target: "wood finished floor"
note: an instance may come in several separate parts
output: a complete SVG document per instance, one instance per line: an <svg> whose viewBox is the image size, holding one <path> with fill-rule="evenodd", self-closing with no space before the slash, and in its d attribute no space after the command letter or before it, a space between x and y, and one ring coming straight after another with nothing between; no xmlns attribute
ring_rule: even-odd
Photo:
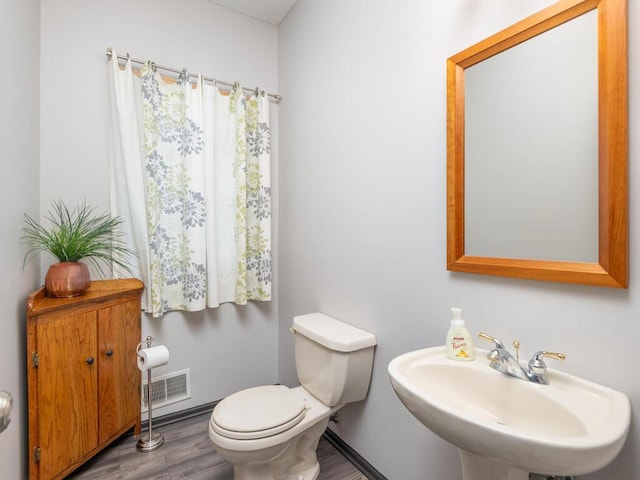
<svg viewBox="0 0 640 480"><path fill-rule="evenodd" d="M211 414L204 414L169 425L158 427L157 431L163 434L166 443L154 452L140 453L135 448L137 439L130 435L125 436L108 447L86 464L67 478L69 480L233 480L233 466L225 461L216 451L208 436L208 422ZM320 474L317 480L367 480L366 476L362 473L342 455L323 437L318 445L318 457L320 465Z"/></svg>

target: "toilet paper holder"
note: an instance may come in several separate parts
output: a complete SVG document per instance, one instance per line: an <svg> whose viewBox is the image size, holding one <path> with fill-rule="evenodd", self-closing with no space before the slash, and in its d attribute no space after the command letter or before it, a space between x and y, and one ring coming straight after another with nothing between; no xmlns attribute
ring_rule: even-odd
<svg viewBox="0 0 640 480"><path fill-rule="evenodd" d="M156 340L156 338L151 336L147 336L144 341L145 343L146 341L146 348L150 348L152 343L152 342ZM136 351L137 356L142 348L142 343L144 342L140 342L137 344Z"/></svg>
<svg viewBox="0 0 640 480"><path fill-rule="evenodd" d="M146 394L148 410L148 429L147 434L143 433L137 441L136 448L139 452L151 452L159 448L164 442L164 438L162 434L153 431L152 422L152 409L151 386L151 367L147 371L147 377ZM148 348L151 348L151 343L157 339L151 336L147 336L145 340ZM136 348L136 355L139 355L143 342L140 342Z"/></svg>

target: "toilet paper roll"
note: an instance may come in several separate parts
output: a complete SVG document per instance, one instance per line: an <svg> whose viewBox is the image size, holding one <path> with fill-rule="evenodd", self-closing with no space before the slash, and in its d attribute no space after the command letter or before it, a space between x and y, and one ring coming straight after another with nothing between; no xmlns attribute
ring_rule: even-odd
<svg viewBox="0 0 640 480"><path fill-rule="evenodd" d="M153 368L167 364L169 359L169 351L167 347L163 345L160 345L148 348L144 348L138 351L137 366L143 372Z"/></svg>

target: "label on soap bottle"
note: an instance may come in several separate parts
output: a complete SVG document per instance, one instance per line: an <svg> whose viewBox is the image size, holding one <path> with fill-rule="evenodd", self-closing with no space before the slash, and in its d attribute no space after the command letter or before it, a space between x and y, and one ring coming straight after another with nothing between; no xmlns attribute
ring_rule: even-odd
<svg viewBox="0 0 640 480"><path fill-rule="evenodd" d="M469 357L469 354L466 352L467 348L467 344L466 339L462 336L453 336L451 347L454 351L457 358L465 359Z"/></svg>
<svg viewBox="0 0 640 480"><path fill-rule="evenodd" d="M447 341L447 352L448 358L455 360L473 360L473 346L468 333L464 327L456 329L452 332L451 332Z"/></svg>

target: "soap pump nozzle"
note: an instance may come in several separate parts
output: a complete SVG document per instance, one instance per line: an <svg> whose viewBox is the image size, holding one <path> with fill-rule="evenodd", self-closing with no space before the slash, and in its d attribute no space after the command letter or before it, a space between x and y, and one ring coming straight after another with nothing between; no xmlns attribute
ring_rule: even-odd
<svg viewBox="0 0 640 480"><path fill-rule="evenodd" d="M464 326L464 321L461 317L461 308L456 307L452 307L451 309L452 315L451 325L457 327Z"/></svg>

